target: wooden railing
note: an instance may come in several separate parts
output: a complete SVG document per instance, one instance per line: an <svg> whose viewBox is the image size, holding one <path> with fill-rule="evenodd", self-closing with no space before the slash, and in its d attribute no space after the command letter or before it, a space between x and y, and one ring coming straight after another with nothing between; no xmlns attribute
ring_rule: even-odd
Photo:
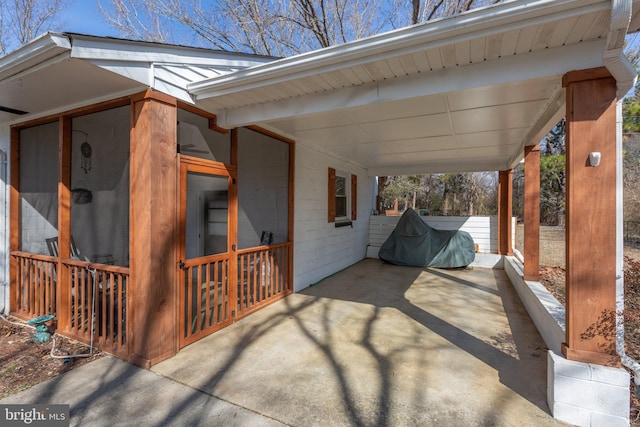
<svg viewBox="0 0 640 427"><path fill-rule="evenodd" d="M57 258L43 255L39 255L23 252L12 252L12 256L16 259L17 270L16 279L16 306L11 308L18 317L27 319L56 313L57 271Z"/></svg>
<svg viewBox="0 0 640 427"><path fill-rule="evenodd" d="M105 265L76 260L62 260L63 268L68 269L69 284L60 283L60 271L58 271L58 258L49 256L16 251L10 254L16 259L17 270L16 279L16 304L11 310L17 317L28 319L49 314L55 315L58 320L58 331L89 344L93 333L94 345L102 350L124 357L128 354L127 325L127 292L129 277L129 268ZM61 317L69 321L60 322Z"/></svg>
<svg viewBox="0 0 640 427"><path fill-rule="evenodd" d="M238 317L242 317L289 294L292 288L288 280L290 263L289 259L291 244L285 243L277 245L247 249L238 251Z"/></svg>
<svg viewBox="0 0 640 427"><path fill-rule="evenodd" d="M229 305L229 264L228 255L215 255L195 260L188 260L181 266L183 277L180 295L181 316L180 321L180 346L182 347L217 330L231 322L232 318Z"/></svg>
<svg viewBox="0 0 640 427"><path fill-rule="evenodd" d="M67 259L62 261L69 270L71 285L67 290L67 295L70 307L70 319L68 330L71 335L84 342L90 342L92 330L94 343L100 349L120 355L125 355L129 353L127 334L127 311L129 277L129 268L87 262L77 260Z"/></svg>
<svg viewBox="0 0 640 427"><path fill-rule="evenodd" d="M185 261L181 264L182 274L182 283L180 293L180 348L185 346L230 324L240 318L291 293L292 287L288 280L290 264L290 243L268 246L237 251L237 280L230 280L232 274L228 254L212 256ZM229 304L233 297L237 304Z"/></svg>
<svg viewBox="0 0 640 427"><path fill-rule="evenodd" d="M69 259L60 260L55 257L19 252L11 252L17 262L16 305L12 310L17 316L27 319L51 313L61 320L58 324L61 332L86 343L92 340L97 348L126 358L130 353L130 343L126 332L132 329L129 306L132 302L129 293L129 268L120 267ZM292 292L291 275L291 243L240 250L237 254L237 280L230 280L230 261L227 254L208 257L184 263L180 293L180 347L197 340L264 306L280 299ZM59 283L61 277L66 277L66 283ZM235 298L236 303L230 304L231 298Z"/></svg>

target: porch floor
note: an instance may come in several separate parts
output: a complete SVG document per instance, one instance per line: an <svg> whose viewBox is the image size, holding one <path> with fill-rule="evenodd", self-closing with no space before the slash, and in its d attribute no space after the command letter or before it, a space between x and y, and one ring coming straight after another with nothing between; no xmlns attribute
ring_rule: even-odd
<svg viewBox="0 0 640 427"><path fill-rule="evenodd" d="M155 372L244 408L289 425L565 425L551 418L546 402L546 348L503 271L477 268L465 270L441 270L398 267L369 258L300 293L292 295L225 329L184 348L176 356L153 367Z"/></svg>

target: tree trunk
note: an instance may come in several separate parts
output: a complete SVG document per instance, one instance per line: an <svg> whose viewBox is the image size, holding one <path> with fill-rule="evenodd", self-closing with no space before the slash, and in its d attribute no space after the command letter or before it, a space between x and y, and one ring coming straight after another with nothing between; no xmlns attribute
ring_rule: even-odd
<svg viewBox="0 0 640 427"><path fill-rule="evenodd" d="M446 216L448 215L449 207L449 195L445 188L445 190L443 194L443 204L442 208L443 212L443 215Z"/></svg>
<svg viewBox="0 0 640 427"><path fill-rule="evenodd" d="M412 24L414 25L418 23L419 22L420 12L420 0L412 0Z"/></svg>

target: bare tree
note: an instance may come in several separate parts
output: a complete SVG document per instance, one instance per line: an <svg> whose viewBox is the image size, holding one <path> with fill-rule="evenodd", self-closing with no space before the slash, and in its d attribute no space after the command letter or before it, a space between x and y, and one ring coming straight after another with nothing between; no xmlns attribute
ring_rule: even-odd
<svg viewBox="0 0 640 427"><path fill-rule="evenodd" d="M67 5L66 0L3 0L0 4L0 53L4 54L32 40L46 31L51 30L57 30L62 23L60 19L61 13Z"/></svg>
<svg viewBox="0 0 640 427"><path fill-rule="evenodd" d="M98 2L98 7L107 20L109 24L120 32L123 37L139 40L161 42L169 43L173 41L169 32L165 31L168 27L170 21L150 8L140 7L138 0L114 0L109 2L113 10L110 11L104 8L100 2Z"/></svg>
<svg viewBox="0 0 640 427"><path fill-rule="evenodd" d="M624 217L625 221L632 221L640 224L640 193L638 189L640 185L640 135L636 134L626 135L624 139L624 156L623 165L624 177L623 181L624 195Z"/></svg>
<svg viewBox="0 0 640 427"><path fill-rule="evenodd" d="M413 25L433 19L443 17L455 15L465 12L478 7L499 3L504 0L399 0L398 7L401 12L397 15L400 20L395 24L402 26L402 19L406 16L410 17L410 24ZM403 24L408 25L409 23Z"/></svg>
<svg viewBox="0 0 640 427"><path fill-rule="evenodd" d="M329 46L373 34L381 27L372 20L379 15L376 7L380 5L381 0L230 0L220 0L204 6L199 0L108 0L108 5L98 4L107 22L127 37L163 42L182 43L242 52L284 56Z"/></svg>
<svg viewBox="0 0 640 427"><path fill-rule="evenodd" d="M5 8L0 5L0 55L3 55L7 52L5 48L5 38L6 40L5 31Z"/></svg>
<svg viewBox="0 0 640 427"><path fill-rule="evenodd" d="M105 5L99 4L106 21L127 37L163 42L181 43L228 50L277 56L287 56L347 42L436 17L463 12L477 6L496 2L496 0L389 0L221 0L205 4L198 0L104 0Z"/></svg>
<svg viewBox="0 0 640 427"><path fill-rule="evenodd" d="M465 173L455 173L411 176L392 176L386 177L386 184L381 196L384 206L391 206L394 200L398 200L400 204L399 209L403 211L409 208L425 210L431 215L491 215L497 213L497 172L467 172Z"/></svg>
<svg viewBox="0 0 640 427"><path fill-rule="evenodd" d="M98 1L99 7L108 24L115 28L125 37L150 41L167 42L215 48L234 51L272 55L278 55L294 48L293 36L277 17L280 13L284 1L261 0L223 0L204 5L197 0L108 0L104 5ZM274 38L280 40L280 44L273 43Z"/></svg>

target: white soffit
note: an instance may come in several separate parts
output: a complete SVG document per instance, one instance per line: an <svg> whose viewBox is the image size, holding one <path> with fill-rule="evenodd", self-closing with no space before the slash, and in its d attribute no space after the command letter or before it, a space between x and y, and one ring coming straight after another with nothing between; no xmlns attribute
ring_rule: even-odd
<svg viewBox="0 0 640 427"><path fill-rule="evenodd" d="M27 113L19 115L0 110L0 123L34 118L79 107L94 102L110 100L119 96L143 90L145 86L135 81L114 73L99 68L85 61L65 57L59 61L49 64L41 70L19 74L13 78L0 81L0 106Z"/></svg>
<svg viewBox="0 0 640 427"><path fill-rule="evenodd" d="M602 55L605 49L611 14L611 2L607 0L539 0L509 2L338 46L272 62L188 85L197 105L218 115L218 124L227 128L255 123L284 134L304 144L362 165L373 175L510 169L520 160L524 146L536 143L563 116L564 92L561 86L562 75L569 71L603 66Z"/></svg>
<svg viewBox="0 0 640 427"><path fill-rule="evenodd" d="M185 89L188 83L228 73L273 60L269 57L226 52L195 48L66 33L48 33L0 59L0 124L26 120L142 91L151 87L191 103L192 98Z"/></svg>

